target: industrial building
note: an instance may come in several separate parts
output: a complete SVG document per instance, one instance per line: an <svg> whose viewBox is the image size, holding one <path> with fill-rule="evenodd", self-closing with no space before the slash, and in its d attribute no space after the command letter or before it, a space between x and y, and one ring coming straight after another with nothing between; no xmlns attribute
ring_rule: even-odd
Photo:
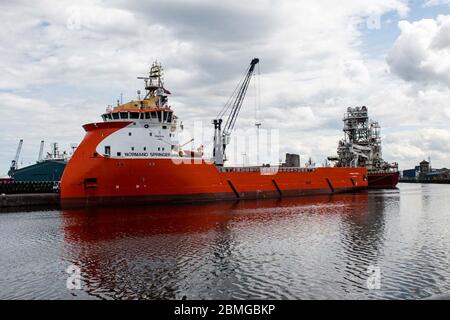
<svg viewBox="0 0 450 320"><path fill-rule="evenodd" d="M420 164L413 169L404 170L402 173L402 177L403 181L430 182L441 182L450 181L450 170L446 168L438 169L433 169L429 161L423 160Z"/></svg>

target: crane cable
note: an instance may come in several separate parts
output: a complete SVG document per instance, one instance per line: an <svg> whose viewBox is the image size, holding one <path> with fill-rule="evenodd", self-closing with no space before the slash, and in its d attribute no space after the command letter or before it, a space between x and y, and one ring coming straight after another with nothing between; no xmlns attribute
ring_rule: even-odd
<svg viewBox="0 0 450 320"><path fill-rule="evenodd" d="M219 119L225 116L225 115L229 110L233 104L232 102L236 99L233 98L235 98L245 79L250 69L250 67L249 67L244 74L235 88L232 94L227 101L224 106L221 110L216 118L217 119Z"/></svg>

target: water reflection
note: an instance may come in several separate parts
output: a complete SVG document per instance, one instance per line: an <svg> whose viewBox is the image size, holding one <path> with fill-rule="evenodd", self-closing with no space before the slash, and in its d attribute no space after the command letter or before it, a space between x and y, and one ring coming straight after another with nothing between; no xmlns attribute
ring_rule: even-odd
<svg viewBox="0 0 450 320"><path fill-rule="evenodd" d="M337 299L412 299L450 292L450 186L401 185L400 190L291 199L203 204L184 206L117 207L6 213L0 215L0 258L4 258L0 274L0 298L31 298L54 299L60 298L155 299L247 299ZM68 265L74 263L81 267L83 279L82 291L69 291L66 287ZM367 269L370 265L381 268L381 290L368 290L366 281L368 276Z"/></svg>
<svg viewBox="0 0 450 320"><path fill-rule="evenodd" d="M192 298L291 298L306 297L301 287L306 284L316 296L322 292L327 278L334 279L336 284L340 283L343 295L354 289L350 285L362 277L368 264L375 261L383 236L383 201L369 201L369 194L353 194L292 199L204 204L184 206L119 207L103 208L71 209L63 211L62 217L67 259L83 268L85 283L89 294L105 298L166 298L173 299L185 297ZM361 288L365 281L359 281L356 287ZM330 271L329 265L337 267Z"/></svg>
<svg viewBox="0 0 450 320"><path fill-rule="evenodd" d="M356 296L360 294L368 293L367 279L372 274L370 270L373 268L379 268L379 257L384 245L384 236L386 197L377 197L374 191L369 199L365 199L363 203L358 203L348 207L349 212L343 216L340 232L340 241L342 248L342 256L343 268L342 278L337 280L346 296Z"/></svg>

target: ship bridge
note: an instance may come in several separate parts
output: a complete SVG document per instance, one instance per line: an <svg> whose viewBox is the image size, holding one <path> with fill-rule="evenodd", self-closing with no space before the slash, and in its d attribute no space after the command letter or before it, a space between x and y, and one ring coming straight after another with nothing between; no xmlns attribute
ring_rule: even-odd
<svg viewBox="0 0 450 320"><path fill-rule="evenodd" d="M142 101L140 101L134 101L130 102L125 105L109 110L104 114L102 115L103 121L107 122L110 121L115 121L140 120L138 119L144 120L162 123L171 123L176 122L176 117L173 112L170 108L143 108L126 106L133 103L139 106Z"/></svg>
<svg viewBox="0 0 450 320"><path fill-rule="evenodd" d="M168 104L168 96L172 93L164 88L163 71L161 64L155 61L150 69L148 77L138 77L138 79L144 80L146 93L144 98L141 100L141 91L137 92L138 96L138 100L133 100L124 104L118 102L116 107L109 106L106 111L102 116L104 122L112 121L143 120L153 123L176 123L177 118Z"/></svg>

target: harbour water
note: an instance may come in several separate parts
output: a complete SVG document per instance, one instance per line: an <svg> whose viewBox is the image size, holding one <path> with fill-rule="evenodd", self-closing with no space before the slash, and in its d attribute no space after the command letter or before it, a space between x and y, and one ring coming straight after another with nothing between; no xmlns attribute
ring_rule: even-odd
<svg viewBox="0 0 450 320"><path fill-rule="evenodd" d="M450 292L450 185L401 184L397 190L292 199L201 204L177 206L118 207L10 212L0 213L0 299L318 299L419 299ZM69 290L66 285L69 275L66 271L70 265L80 268L81 289Z"/></svg>

